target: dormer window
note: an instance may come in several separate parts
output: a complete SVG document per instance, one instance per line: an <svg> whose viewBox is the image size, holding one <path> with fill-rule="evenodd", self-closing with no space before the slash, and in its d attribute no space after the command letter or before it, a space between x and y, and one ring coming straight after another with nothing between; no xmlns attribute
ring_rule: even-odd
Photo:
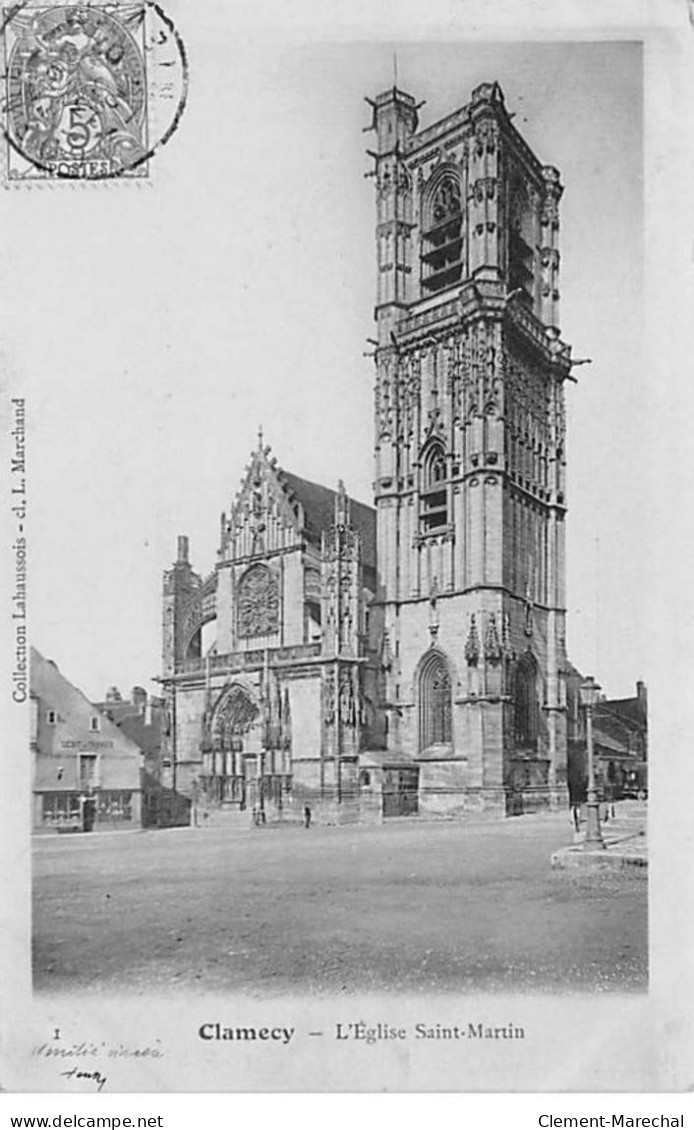
<svg viewBox="0 0 694 1130"><path fill-rule="evenodd" d="M448 498L446 461L443 446L439 441L430 444L424 456L422 466L422 484L420 492L420 513L423 532L432 532L448 525Z"/></svg>
<svg viewBox="0 0 694 1130"><path fill-rule="evenodd" d="M456 284L461 279L463 247L461 191L458 177L453 173L448 173L440 178L425 208L422 238L422 286L425 292L433 293Z"/></svg>

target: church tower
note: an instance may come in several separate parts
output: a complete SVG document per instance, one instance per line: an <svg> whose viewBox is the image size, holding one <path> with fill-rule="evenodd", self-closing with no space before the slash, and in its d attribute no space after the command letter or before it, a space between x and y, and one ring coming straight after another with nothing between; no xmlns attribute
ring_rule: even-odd
<svg viewBox="0 0 694 1130"><path fill-rule="evenodd" d="M388 760L416 790L419 811L451 815L474 811L511 814L564 802L566 788L564 525L566 512L563 385L571 370L570 350L559 335L559 204L563 190L557 169L542 165L513 125L497 82L475 88L469 104L418 132L418 106L410 95L393 88L373 100L377 256L375 432L375 491L377 511L378 602L382 611L388 660L384 672L388 726Z"/></svg>

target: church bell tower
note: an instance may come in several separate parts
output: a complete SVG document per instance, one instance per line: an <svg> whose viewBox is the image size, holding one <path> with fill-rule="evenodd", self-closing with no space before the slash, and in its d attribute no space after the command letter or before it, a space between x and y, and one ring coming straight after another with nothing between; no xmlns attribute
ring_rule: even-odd
<svg viewBox="0 0 694 1130"><path fill-rule="evenodd" d="M375 481L379 591L389 655L385 676L389 762L416 780L419 812L457 815L472 811L512 814L563 803L566 793L564 521L566 512L564 382L570 375L571 357L559 334L559 204L563 190L557 169L541 164L513 124L497 82L476 87L468 104L420 131L416 100L394 87L371 101L375 139L377 282L376 310Z"/></svg>

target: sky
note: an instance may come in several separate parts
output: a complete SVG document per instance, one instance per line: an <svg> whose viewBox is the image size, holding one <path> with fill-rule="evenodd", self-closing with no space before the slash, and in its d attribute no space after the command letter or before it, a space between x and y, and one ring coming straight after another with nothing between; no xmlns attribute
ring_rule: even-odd
<svg viewBox="0 0 694 1130"><path fill-rule="evenodd" d="M92 698L102 698L108 686L148 686L160 670L162 572L173 562L177 534L189 535L193 568L205 575L214 567L221 511L229 510L260 427L282 467L330 486L342 477L353 496L371 501L373 361L365 355L373 328L375 265L373 180L368 179L369 98L392 85L395 53L399 86L422 101L421 126L464 104L480 81L499 80L516 125L543 162L559 167L563 181L561 248L562 335L589 364L575 369L578 384L568 384L568 647L571 660L614 696L627 696L648 665L641 605L648 564L642 545L641 507L652 471L636 438L645 425L646 402L642 331L643 249L642 56L637 42L473 43L447 38L330 33L328 26L298 35L239 20L232 7L210 3L199 21L170 4L190 59L190 96L179 129L153 160L149 184L62 185L6 192L1 203L6 255L0 282L3 309L2 358L10 395L27 395L29 420L30 612L32 642Z"/></svg>

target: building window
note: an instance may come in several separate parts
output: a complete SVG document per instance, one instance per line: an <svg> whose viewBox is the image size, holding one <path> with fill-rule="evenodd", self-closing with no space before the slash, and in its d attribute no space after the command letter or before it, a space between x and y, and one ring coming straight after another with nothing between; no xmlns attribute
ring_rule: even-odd
<svg viewBox="0 0 694 1130"><path fill-rule="evenodd" d="M444 450L442 444L434 442L427 448L422 461L422 477L420 493L420 513L423 532L435 531L448 524L448 505L447 470Z"/></svg>
<svg viewBox="0 0 694 1130"><path fill-rule="evenodd" d="M98 803L98 816L99 822L113 822L117 823L132 821L132 793L128 791L105 791L99 794Z"/></svg>
<svg viewBox="0 0 694 1130"><path fill-rule="evenodd" d="M90 732L98 732L100 729L100 718L97 716L92 716L90 719Z"/></svg>
<svg viewBox="0 0 694 1130"><path fill-rule="evenodd" d="M55 725L57 722L57 715L56 711L52 710L47 710L47 723L50 725Z"/></svg>
<svg viewBox="0 0 694 1130"><path fill-rule="evenodd" d="M539 730L539 708L537 690L537 670L535 662L531 655L525 655L518 663L515 674L514 697L514 722L516 747L520 750L528 752L536 750Z"/></svg>
<svg viewBox="0 0 694 1130"><path fill-rule="evenodd" d="M81 817L80 799L78 793L58 793L42 794L42 818L44 824L55 826L80 823Z"/></svg>
<svg viewBox="0 0 694 1130"><path fill-rule="evenodd" d="M433 745L450 744L452 740L452 692L450 674L445 660L439 652L433 651L425 660L421 668L419 678L419 748L423 750Z"/></svg>
<svg viewBox="0 0 694 1130"><path fill-rule="evenodd" d="M459 179L452 171L440 178L424 209L422 243L422 286L425 291L433 293L457 283L461 279L463 251L461 191Z"/></svg>

